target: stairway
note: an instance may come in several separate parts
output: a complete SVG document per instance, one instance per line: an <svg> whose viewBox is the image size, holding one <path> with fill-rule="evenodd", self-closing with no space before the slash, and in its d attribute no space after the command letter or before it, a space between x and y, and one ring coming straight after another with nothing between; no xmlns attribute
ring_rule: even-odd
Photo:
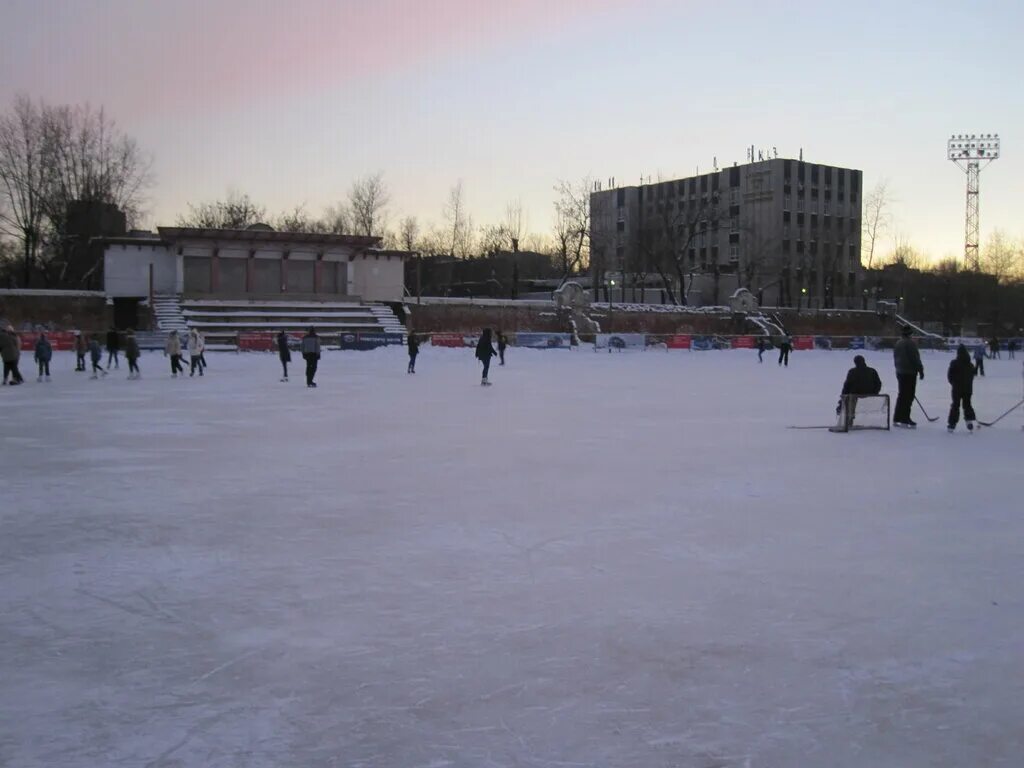
<svg viewBox="0 0 1024 768"><path fill-rule="evenodd" d="M186 333L188 328L181 309L180 297L172 294L156 294L152 301L152 310L156 320L158 330L168 333L172 330L176 330L180 333Z"/></svg>
<svg viewBox="0 0 1024 768"><path fill-rule="evenodd" d="M406 330L404 326L389 306L385 305L372 304L367 307L373 314L382 328L384 332L389 334L404 335Z"/></svg>

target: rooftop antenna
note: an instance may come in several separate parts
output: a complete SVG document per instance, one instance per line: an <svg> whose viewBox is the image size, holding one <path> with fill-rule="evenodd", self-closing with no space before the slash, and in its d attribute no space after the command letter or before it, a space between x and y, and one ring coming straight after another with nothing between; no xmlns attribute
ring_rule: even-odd
<svg viewBox="0 0 1024 768"><path fill-rule="evenodd" d="M799 151L799 159L802 163L803 159L803 151L802 146Z"/></svg>
<svg viewBox="0 0 1024 768"><path fill-rule="evenodd" d="M964 261L969 267L975 270L980 269L979 250L979 177L981 168L1000 157L1000 140L998 134L953 134L947 142L947 158L967 173Z"/></svg>

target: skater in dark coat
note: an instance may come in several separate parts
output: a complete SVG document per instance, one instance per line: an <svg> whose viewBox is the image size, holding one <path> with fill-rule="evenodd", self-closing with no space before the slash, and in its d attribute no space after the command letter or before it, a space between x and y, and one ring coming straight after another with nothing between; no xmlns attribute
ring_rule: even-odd
<svg viewBox="0 0 1024 768"><path fill-rule="evenodd" d="M419 351L420 341L414 333L410 332L407 339L409 360L407 371L408 374L414 374L416 359Z"/></svg>
<svg viewBox="0 0 1024 768"><path fill-rule="evenodd" d="M320 341L313 327L310 327L306 335L303 337L301 345L302 355L306 362L306 377L307 387L314 388L317 386L314 380L317 370L321 352Z"/></svg>
<svg viewBox="0 0 1024 768"><path fill-rule="evenodd" d="M119 360L120 340L118 331L113 327L108 330L106 337L106 346L108 354L107 366L109 369L112 362L115 368L119 368Z"/></svg>
<svg viewBox="0 0 1024 768"><path fill-rule="evenodd" d="M901 338L894 347L894 362L898 383L898 393L893 420L894 425L909 428L915 428L916 424L911 417L911 409L915 400L917 379L924 380L924 371L918 347L912 338L912 330L910 326L904 326L901 332Z"/></svg>
<svg viewBox="0 0 1024 768"><path fill-rule="evenodd" d="M881 381L876 369L867 366L864 356L856 355L854 359L854 367L848 371L841 393L841 397L836 409L837 415L841 413L845 402L847 408L847 426L851 426L855 418L857 397L878 395L882 387Z"/></svg>
<svg viewBox="0 0 1024 768"><path fill-rule="evenodd" d="M75 371L86 372L86 364L85 359L88 351L87 338L79 331L75 331L75 339L74 346L77 358Z"/></svg>
<svg viewBox="0 0 1024 768"><path fill-rule="evenodd" d="M138 364L140 353L138 342L134 334L133 330L129 329L126 334L124 351L129 368L129 379L139 379L141 376Z"/></svg>
<svg viewBox="0 0 1024 768"><path fill-rule="evenodd" d="M497 339L499 362L500 367L505 365L505 353L507 346L507 337L499 330L497 334Z"/></svg>
<svg viewBox="0 0 1024 768"><path fill-rule="evenodd" d="M978 376L985 376L984 362L986 355L984 344L980 344L975 347L974 352L975 369Z"/></svg>
<svg viewBox="0 0 1024 768"><path fill-rule="evenodd" d="M996 336L992 336L989 342L990 354L991 359L1001 359L1000 348L1000 342Z"/></svg>
<svg viewBox="0 0 1024 768"><path fill-rule="evenodd" d="M973 380L976 374L975 368L972 364L969 352L964 345L960 344L957 349L956 358L950 363L947 375L947 379L951 386L952 405L950 409L947 428L949 432L953 432L959 420L961 404L963 408L964 418L969 431L973 430L976 417L971 400L973 392Z"/></svg>
<svg viewBox="0 0 1024 768"><path fill-rule="evenodd" d="M759 363L763 363L763 355L767 348L768 348L764 337L758 336L756 342L756 347L758 354L758 359Z"/></svg>
<svg viewBox="0 0 1024 768"><path fill-rule="evenodd" d="M291 355L288 343L288 337L284 330L281 330L276 338L278 352L283 371L282 382L288 382L288 365L291 361Z"/></svg>
<svg viewBox="0 0 1024 768"><path fill-rule="evenodd" d="M48 382L50 379L50 371L49 364L52 358L52 347L44 333L40 333L39 337L36 343L34 358L38 365L38 374L37 381L43 381L43 376Z"/></svg>
<svg viewBox="0 0 1024 768"><path fill-rule="evenodd" d="M486 386L490 385L488 378L489 368L491 359L497 354L492 344L492 333L490 328L484 328L477 344L475 354L476 358L482 362L483 366L481 385Z"/></svg>
<svg viewBox="0 0 1024 768"><path fill-rule="evenodd" d="M781 340L779 349L780 351L778 365L788 367L788 362L790 353L792 350L792 342L790 336L784 335Z"/></svg>
<svg viewBox="0 0 1024 768"><path fill-rule="evenodd" d="M10 376L10 385L21 385L23 381L18 365L20 358L20 339L12 326L9 325L6 329L0 331L0 357L3 363L3 384L8 384L8 377Z"/></svg>
<svg viewBox="0 0 1024 768"><path fill-rule="evenodd" d="M92 337L89 341L88 345L92 367L92 379L98 378L97 374L101 372L104 377L108 374L101 366L103 352L97 337Z"/></svg>

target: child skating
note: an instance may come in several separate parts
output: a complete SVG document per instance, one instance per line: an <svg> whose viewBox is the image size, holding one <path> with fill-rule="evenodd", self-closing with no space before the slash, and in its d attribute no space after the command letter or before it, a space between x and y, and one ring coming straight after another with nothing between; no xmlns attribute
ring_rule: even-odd
<svg viewBox="0 0 1024 768"><path fill-rule="evenodd" d="M483 369L481 383L482 386L490 386L491 384L488 379L489 368L491 360L497 353L492 344L492 333L490 328L484 328L476 347L476 357L483 365Z"/></svg>

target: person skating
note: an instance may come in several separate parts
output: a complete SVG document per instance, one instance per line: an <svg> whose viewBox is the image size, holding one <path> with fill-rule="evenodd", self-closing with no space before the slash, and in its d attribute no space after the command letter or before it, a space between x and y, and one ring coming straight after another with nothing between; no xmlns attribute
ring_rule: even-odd
<svg viewBox="0 0 1024 768"><path fill-rule="evenodd" d="M177 378L179 373L184 373L181 363L181 340L176 330L172 330L165 346L165 357L170 357L171 364L172 378Z"/></svg>
<svg viewBox="0 0 1024 768"><path fill-rule="evenodd" d="M20 358L20 339L12 326L8 325L6 329L0 331L0 358L3 364L3 384L7 385L10 376L10 385L21 385L23 381L18 365Z"/></svg>
<svg viewBox="0 0 1024 768"><path fill-rule="evenodd" d="M973 431L976 418L971 400L973 391L973 382L976 372L967 349L964 345L959 344L956 356L949 366L947 375L947 379L951 386L951 393L952 401L949 413L947 428L950 433L954 432L960 416L960 410L962 405L964 418L968 430Z"/></svg>
<svg viewBox="0 0 1024 768"><path fill-rule="evenodd" d="M792 342L789 335L783 335L780 344L780 352L778 362L780 366L788 367L788 362L790 353L792 350Z"/></svg>
<svg viewBox="0 0 1024 768"><path fill-rule="evenodd" d="M407 371L408 374L415 374L415 366L416 360L419 350L420 342L417 336L413 332L409 332L407 341L409 360Z"/></svg>
<svg viewBox="0 0 1024 768"><path fill-rule="evenodd" d="M205 336L199 330L196 331L199 344L199 358L200 374L201 376L208 366L205 358Z"/></svg>
<svg viewBox="0 0 1024 768"><path fill-rule="evenodd" d="M129 368L128 380L137 379L142 378L138 364L138 360L140 356L140 351L138 343L133 330L129 329L126 335L124 352Z"/></svg>
<svg viewBox="0 0 1024 768"><path fill-rule="evenodd" d="M1008 359L1015 359L1015 353L1018 347L1018 343L1019 343L1017 339L1012 339L1007 342L1008 354Z"/></svg>
<svg viewBox="0 0 1024 768"><path fill-rule="evenodd" d="M497 354L492 344L492 333L490 328L484 328L476 347L475 357L483 363L483 369L481 383L482 386L491 386L488 378L489 368L491 359Z"/></svg>
<svg viewBox="0 0 1024 768"><path fill-rule="evenodd" d="M974 354L973 354L976 373L979 376L985 376L984 362L986 355L984 344L978 344L974 349Z"/></svg>
<svg viewBox="0 0 1024 768"><path fill-rule="evenodd" d="M911 417L911 410L915 400L917 379L924 380L924 370L918 347L912 338L912 328L908 325L901 330L901 338L894 347L894 362L898 384L898 393L893 422L897 426L908 428L915 428L916 424Z"/></svg>
<svg viewBox="0 0 1024 768"><path fill-rule="evenodd" d="M758 360L759 364L763 362L763 355L767 348L768 348L765 340L763 336L758 336L756 342L756 347L758 355Z"/></svg>
<svg viewBox="0 0 1024 768"><path fill-rule="evenodd" d="M120 339L118 331L112 326L106 334L106 346L108 354L107 366L108 370L113 362L115 368L119 368L119 361Z"/></svg>
<svg viewBox="0 0 1024 768"><path fill-rule="evenodd" d="M86 357L88 350L87 338L79 331L75 331L75 338L74 347L77 358L75 372L82 372L86 371Z"/></svg>
<svg viewBox="0 0 1024 768"><path fill-rule="evenodd" d="M301 348L303 357L306 362L306 379L307 387L314 388L317 386L314 380L317 371L321 350L319 337L316 333L315 328L310 327L307 333L302 339Z"/></svg>
<svg viewBox="0 0 1024 768"><path fill-rule="evenodd" d="M507 347L507 337L499 330L497 334L497 344L499 360L499 366L505 366L505 351Z"/></svg>
<svg viewBox="0 0 1024 768"><path fill-rule="evenodd" d="M98 373L102 373L105 378L107 371L100 365L103 355L103 351L97 338L94 336L89 339L88 346L92 368L92 374L91 379L98 379Z"/></svg>
<svg viewBox="0 0 1024 768"><path fill-rule="evenodd" d="M278 352L283 371L282 382L288 382L288 365L291 360L290 350L288 344L288 337L284 330L281 330L276 338Z"/></svg>
<svg viewBox="0 0 1024 768"><path fill-rule="evenodd" d="M187 347L190 357L190 377L194 376L198 367L200 377L203 376L203 367L201 363L201 357L204 347L203 339L195 328L190 330L187 342Z"/></svg>
<svg viewBox="0 0 1024 768"><path fill-rule="evenodd" d="M1001 359L1000 347L1000 343L997 336L993 335L989 342L990 351L990 355L991 359Z"/></svg>
<svg viewBox="0 0 1024 768"><path fill-rule="evenodd" d="M847 406L847 428L852 425L856 414L857 396L865 396L878 395L881 391L882 385L877 370L867 365L865 359L862 355L855 355L854 360L854 367L849 370L843 385L839 402L836 408L837 416L842 412L844 401Z"/></svg>
<svg viewBox="0 0 1024 768"><path fill-rule="evenodd" d="M37 381L42 383L45 374L45 381L50 381L50 369L49 365L52 358L52 346L46 337L45 333L40 333L35 346L34 359L38 366L38 372Z"/></svg>

